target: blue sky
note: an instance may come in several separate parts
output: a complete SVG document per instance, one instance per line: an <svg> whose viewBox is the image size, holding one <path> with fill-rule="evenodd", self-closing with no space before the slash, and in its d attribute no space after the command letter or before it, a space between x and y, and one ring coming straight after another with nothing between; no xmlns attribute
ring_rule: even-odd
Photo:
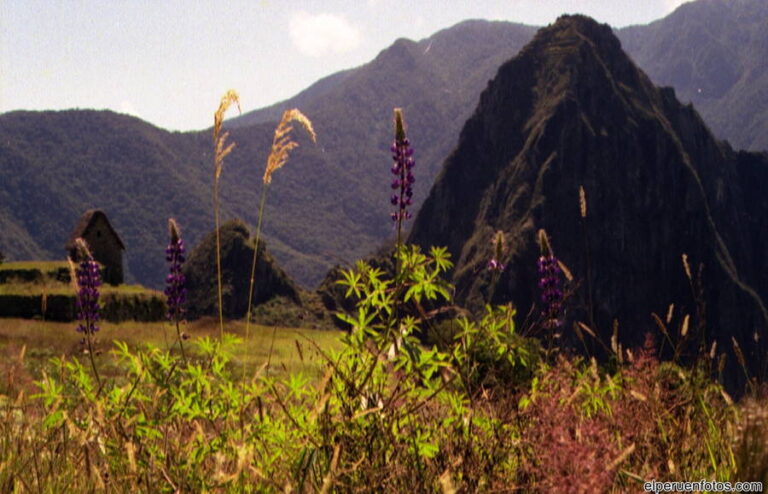
<svg viewBox="0 0 768 494"><path fill-rule="evenodd" d="M677 0L425 0L418 1L352 0L298 1L258 0L220 1L170 0L0 0L0 113L18 109L35 110L81 108L108 109L137 116L170 131L208 128L221 94L231 87L240 93L244 113L291 96L327 74L366 63L400 36L418 40L468 18L512 21L534 25L547 25L563 13L584 13L616 27L647 23L667 15L683 1Z"/></svg>

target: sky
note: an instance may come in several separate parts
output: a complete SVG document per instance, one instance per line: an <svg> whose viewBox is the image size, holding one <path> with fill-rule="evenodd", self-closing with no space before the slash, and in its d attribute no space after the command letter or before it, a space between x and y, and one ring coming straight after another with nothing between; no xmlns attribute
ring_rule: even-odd
<svg viewBox="0 0 768 494"><path fill-rule="evenodd" d="M366 63L400 37L418 40L467 19L503 20L539 26L550 24L562 13L583 13L615 27L649 23L672 12L684 0L296 0L211 0L0 0L0 113L15 110L107 109L133 115L168 130L195 130L209 128L221 95L231 88L239 91L243 113L289 98L326 75Z"/></svg>

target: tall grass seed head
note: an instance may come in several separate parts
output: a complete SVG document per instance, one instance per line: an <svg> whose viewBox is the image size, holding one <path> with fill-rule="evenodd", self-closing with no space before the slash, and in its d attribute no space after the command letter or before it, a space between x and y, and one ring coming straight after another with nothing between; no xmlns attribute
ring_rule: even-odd
<svg viewBox="0 0 768 494"><path fill-rule="evenodd" d="M217 183L222 173L224 158L231 153L236 143L226 143L230 132L221 132L224 116L229 107L233 104L237 105L238 111L240 111L240 105L239 96L236 91L230 89L222 96L219 107L214 114L213 141L214 143L214 161L215 165L214 176Z"/></svg>
<svg viewBox="0 0 768 494"><path fill-rule="evenodd" d="M294 121L299 123L309 134L312 141L316 143L316 135L311 122L304 114L297 109L291 109L285 111L280 122L276 128L270 153L268 157L267 166L263 178L263 184L271 184L272 174L286 164L291 150L298 147L298 143L292 139L291 134L293 127L289 124Z"/></svg>
<svg viewBox="0 0 768 494"><path fill-rule="evenodd" d="M587 204L585 191L583 186L579 185L579 202L580 214L581 218L586 218L587 214Z"/></svg>

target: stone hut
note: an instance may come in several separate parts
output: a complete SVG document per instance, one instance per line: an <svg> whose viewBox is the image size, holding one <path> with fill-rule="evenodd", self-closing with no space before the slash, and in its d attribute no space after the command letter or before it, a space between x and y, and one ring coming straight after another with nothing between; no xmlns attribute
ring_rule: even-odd
<svg viewBox="0 0 768 494"><path fill-rule="evenodd" d="M105 213L101 210L93 209L87 211L82 215L70 236L65 246L69 256L73 259L77 259L77 253L75 247L75 242L78 237L82 237L87 243L94 259L104 267L104 282L114 285L122 284L124 280L123 263L123 252L125 248L119 236L109 222Z"/></svg>

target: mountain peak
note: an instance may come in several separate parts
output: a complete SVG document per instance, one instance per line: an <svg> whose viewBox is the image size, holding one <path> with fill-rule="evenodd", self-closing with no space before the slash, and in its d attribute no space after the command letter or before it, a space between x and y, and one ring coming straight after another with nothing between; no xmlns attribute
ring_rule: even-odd
<svg viewBox="0 0 768 494"><path fill-rule="evenodd" d="M519 314L537 314L536 232L543 228L550 234L556 254L592 292L596 305L587 308L583 300L572 300L566 327L576 321L593 321L603 335L610 332L614 318L629 330L622 336L627 344L641 344L643 332L656 330L648 314L665 310L671 303L686 307L696 307L679 261L683 254L705 268L709 284L707 295L708 329L724 341L736 334L744 342L750 328L766 326L768 315L760 298L768 295L767 264L758 256L762 243L750 232L760 221L757 204L745 204L743 197L752 197L749 180L743 180L744 160L714 139L694 110L677 102L673 91L656 88L623 51L611 28L583 16L564 16L540 31L518 56L503 65L483 93L475 112L462 129L460 140L416 218L410 240L423 246L446 245L456 261L453 277L459 302L474 308L489 303L516 303ZM509 266L501 275L492 275L484 268L493 255L490 239L498 229L506 233L508 250L499 262ZM578 204L581 189L586 195L590 216L581 219ZM768 163L750 168L768 178ZM598 261L588 273L585 257ZM591 243L585 253L587 227Z"/></svg>
<svg viewBox="0 0 768 494"><path fill-rule="evenodd" d="M620 42L613 32L611 27L606 24L601 24L588 16L578 15L562 15L554 23L539 30L531 42L525 49L535 52L546 50L551 56L560 53L567 53L585 44L593 47L604 56L616 56L623 55Z"/></svg>

